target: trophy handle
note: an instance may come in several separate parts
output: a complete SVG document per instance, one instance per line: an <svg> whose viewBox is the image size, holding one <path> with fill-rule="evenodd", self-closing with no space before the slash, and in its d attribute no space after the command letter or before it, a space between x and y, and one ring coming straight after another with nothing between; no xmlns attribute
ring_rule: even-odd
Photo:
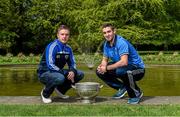
<svg viewBox="0 0 180 117"><path fill-rule="evenodd" d="M72 88L76 89L76 86L75 85L71 85Z"/></svg>
<svg viewBox="0 0 180 117"><path fill-rule="evenodd" d="M103 86L104 85L100 85L99 88L102 88Z"/></svg>

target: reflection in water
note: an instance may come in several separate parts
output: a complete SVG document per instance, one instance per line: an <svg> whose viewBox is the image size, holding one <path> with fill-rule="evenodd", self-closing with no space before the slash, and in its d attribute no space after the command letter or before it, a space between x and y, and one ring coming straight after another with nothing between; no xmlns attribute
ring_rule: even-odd
<svg viewBox="0 0 180 117"><path fill-rule="evenodd" d="M144 81L140 82L140 84L145 90L145 95L157 95L173 96L180 95L180 92L178 91L180 88L180 78L179 80L180 72L180 66L147 66L147 70Z"/></svg>
<svg viewBox="0 0 180 117"><path fill-rule="evenodd" d="M2 67L1 65L0 72L0 86L1 84L0 91L0 95L6 95L10 96L17 95L40 95L37 92L38 89L41 89L42 86L40 84L37 79L36 70L36 66L15 66L17 67L12 66L8 66Z"/></svg>
<svg viewBox="0 0 180 117"><path fill-rule="evenodd" d="M22 96L29 95L34 96L38 96L43 86L38 80L36 72L37 65L26 65L12 66L8 65L10 66L1 66L0 69L0 96L15 96L13 95ZM153 66L147 65L145 77L139 83L139 84L143 91L145 96L180 96L180 77L179 79L180 73L180 66ZM104 85L99 94L99 95L104 96L109 96L113 95L116 91L113 89L109 87L96 76L95 71L96 70L90 70L85 66L78 66L79 68L85 72L85 78L81 81L83 82L84 81L99 82L99 83ZM75 91L72 89L67 92L70 95L76 95Z"/></svg>

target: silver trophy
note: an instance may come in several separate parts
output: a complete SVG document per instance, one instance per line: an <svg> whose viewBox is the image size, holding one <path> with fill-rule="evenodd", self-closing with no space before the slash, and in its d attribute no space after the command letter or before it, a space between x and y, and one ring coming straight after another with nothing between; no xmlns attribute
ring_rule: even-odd
<svg viewBox="0 0 180 117"><path fill-rule="evenodd" d="M95 102L95 98L98 94L100 90L101 87L102 89L103 85L98 84L100 83L92 82L80 82L82 83L77 83L74 85L71 86L76 90L76 91L79 97L80 97L80 101L83 103L91 103Z"/></svg>

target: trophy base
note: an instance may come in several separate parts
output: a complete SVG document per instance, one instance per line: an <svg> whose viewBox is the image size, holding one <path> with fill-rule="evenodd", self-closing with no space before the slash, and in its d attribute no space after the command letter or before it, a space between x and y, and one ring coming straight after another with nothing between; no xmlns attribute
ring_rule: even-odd
<svg viewBox="0 0 180 117"><path fill-rule="evenodd" d="M95 101L95 99L81 99L80 102L86 104L94 103Z"/></svg>

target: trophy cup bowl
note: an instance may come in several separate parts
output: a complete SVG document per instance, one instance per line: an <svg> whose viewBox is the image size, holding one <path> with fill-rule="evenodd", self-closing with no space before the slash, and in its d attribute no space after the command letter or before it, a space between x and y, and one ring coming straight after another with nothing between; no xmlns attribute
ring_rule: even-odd
<svg viewBox="0 0 180 117"><path fill-rule="evenodd" d="M91 103L95 102L95 98L98 94L100 90L100 88L104 87L103 86L96 82L83 82L79 83L74 83L76 84L72 86L76 91L81 100L82 103Z"/></svg>
<svg viewBox="0 0 180 117"><path fill-rule="evenodd" d="M94 64L90 63L87 64L87 65L90 70L92 70L94 68Z"/></svg>

